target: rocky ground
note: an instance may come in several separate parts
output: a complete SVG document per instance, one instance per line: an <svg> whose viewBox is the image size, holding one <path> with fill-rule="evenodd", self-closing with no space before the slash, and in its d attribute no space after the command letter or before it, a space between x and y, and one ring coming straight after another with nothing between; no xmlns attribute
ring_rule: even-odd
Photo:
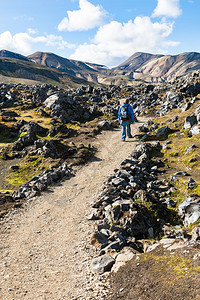
<svg viewBox="0 0 200 300"><path fill-rule="evenodd" d="M2 220L2 271L1 275L3 299L50 299L148 299L199 299L198 283L199 279L200 201L199 176L200 142L200 73L196 71L174 81L157 85L139 85L135 87L116 87L103 88L83 87L78 89L62 90L52 86L1 85L1 120L0 124L1 150L1 216L5 216ZM145 123L134 123L134 138L120 144L120 134L116 120L119 100L128 96L135 112L135 116L146 115ZM9 213L10 208L23 208Z"/></svg>

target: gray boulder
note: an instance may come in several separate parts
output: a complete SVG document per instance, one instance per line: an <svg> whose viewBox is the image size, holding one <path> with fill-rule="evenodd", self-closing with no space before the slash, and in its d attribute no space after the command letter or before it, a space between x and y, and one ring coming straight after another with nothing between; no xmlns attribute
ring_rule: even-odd
<svg viewBox="0 0 200 300"><path fill-rule="evenodd" d="M115 266L113 266L111 271L113 272L117 272L121 266L125 265L126 263L132 259L135 255L134 250L131 248L127 248L129 247L125 248L124 249L121 253L117 255L115 264L113 265Z"/></svg>
<svg viewBox="0 0 200 300"><path fill-rule="evenodd" d="M112 256L108 255L105 255L98 257L93 260L92 263L92 267L94 271L99 273L101 274L105 272L110 271L115 262L114 258Z"/></svg>
<svg viewBox="0 0 200 300"><path fill-rule="evenodd" d="M78 100L77 98L77 101L74 100L75 96L70 95L66 92L60 92L54 94L50 96L45 100L43 104L46 109L50 110L51 117L56 117L60 119L63 123L71 122L73 120L81 120L83 119L88 120L90 117L89 109L88 111L87 108L83 108L83 107Z"/></svg>
<svg viewBox="0 0 200 300"><path fill-rule="evenodd" d="M190 175L186 172L184 171L181 171L177 172L170 176L170 180L173 181L175 181L178 175L179 176L186 176Z"/></svg>
<svg viewBox="0 0 200 300"><path fill-rule="evenodd" d="M194 144L193 144L189 146L185 149L185 154L188 154L194 149L198 147Z"/></svg>
<svg viewBox="0 0 200 300"><path fill-rule="evenodd" d="M49 169L45 171L39 175L33 177L29 182L24 185L21 186L17 191L12 194L13 199L16 200L24 198L30 199L39 194L40 194L40 192L44 190L55 181L56 181L65 176L70 174L70 172L65 163L64 163L54 171Z"/></svg>
<svg viewBox="0 0 200 300"><path fill-rule="evenodd" d="M162 203L164 203L169 207L176 207L176 202L175 202L170 198L166 198L164 202Z"/></svg>
<svg viewBox="0 0 200 300"><path fill-rule="evenodd" d="M199 241L200 239L200 225L199 225L194 228L193 229L191 233L192 235L192 241Z"/></svg>
<svg viewBox="0 0 200 300"><path fill-rule="evenodd" d="M60 105L60 102L63 101L63 97L64 97L64 101L70 104L72 104L75 102L73 101L71 96L65 95L65 98L64 95L56 94L53 95L49 96L44 102L44 106L50 109L54 109L52 108L56 105Z"/></svg>
<svg viewBox="0 0 200 300"><path fill-rule="evenodd" d="M191 115L191 116L186 117L184 125L184 129L190 129L193 125L197 124L197 119L195 115Z"/></svg>
<svg viewBox="0 0 200 300"><path fill-rule="evenodd" d="M109 121L102 121L98 123L97 127L102 130L110 130L112 126L111 127L111 122Z"/></svg>
<svg viewBox="0 0 200 300"><path fill-rule="evenodd" d="M161 139L161 140L166 139L168 138L168 134L172 132L171 131L169 127L167 126L163 127L162 127L158 129L156 134L156 138Z"/></svg>
<svg viewBox="0 0 200 300"><path fill-rule="evenodd" d="M182 98L182 95L179 94L175 92L171 91L167 92L166 96L167 100L173 103L176 103L181 102Z"/></svg>
<svg viewBox="0 0 200 300"><path fill-rule="evenodd" d="M195 113L195 114L197 118L198 123L200 120L200 106L199 104L196 108Z"/></svg>
<svg viewBox="0 0 200 300"><path fill-rule="evenodd" d="M199 125L195 125L192 129L191 127L190 133L193 137L193 135L198 135L200 133L200 129Z"/></svg>
<svg viewBox="0 0 200 300"><path fill-rule="evenodd" d="M193 95L195 96L199 94L200 92L200 83L198 82L195 83L190 85L188 89L188 93L189 92Z"/></svg>
<svg viewBox="0 0 200 300"><path fill-rule="evenodd" d="M194 223L195 222L200 218L200 198L195 196L188 196L185 201L179 205L178 210L178 212L180 216L183 220L184 225L187 226Z"/></svg>
<svg viewBox="0 0 200 300"><path fill-rule="evenodd" d="M182 107L181 111L182 109L182 112L186 111L190 108L192 104L189 102L188 102Z"/></svg>
<svg viewBox="0 0 200 300"><path fill-rule="evenodd" d="M187 185L187 188L190 189L194 188L196 185L197 187L197 185L194 179L190 178Z"/></svg>
<svg viewBox="0 0 200 300"><path fill-rule="evenodd" d="M178 116L174 116L173 118L172 116L171 122L173 123L177 121L178 120Z"/></svg>

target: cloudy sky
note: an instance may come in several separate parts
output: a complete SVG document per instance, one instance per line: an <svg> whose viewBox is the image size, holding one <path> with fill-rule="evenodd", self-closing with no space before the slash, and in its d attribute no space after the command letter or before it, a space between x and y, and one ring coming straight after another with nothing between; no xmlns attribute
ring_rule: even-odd
<svg viewBox="0 0 200 300"><path fill-rule="evenodd" d="M200 52L200 41L199 36L200 20L199 16L200 6L200 0L122 0L118 1L114 0L35 0L31 1L23 0L0 0L1 4L0 15L0 50L5 49L25 55L31 54L37 51L51 52L64 57L79 60L102 64L109 66L116 66L136 52L140 51L143 52L165 54L177 54L191 51Z"/></svg>

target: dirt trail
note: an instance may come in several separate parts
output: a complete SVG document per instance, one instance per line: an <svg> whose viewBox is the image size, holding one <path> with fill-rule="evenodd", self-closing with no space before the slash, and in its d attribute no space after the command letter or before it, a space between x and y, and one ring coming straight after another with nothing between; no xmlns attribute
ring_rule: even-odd
<svg viewBox="0 0 200 300"><path fill-rule="evenodd" d="M119 130L104 132L96 138L94 143L99 150L96 154L96 158L83 167L77 172L76 176L59 184L28 203L25 208L15 213L9 215L2 225L3 233L1 237L0 260L0 298L4 300L17 299L56 299L107 299L103 295L109 287L106 284L106 277L91 273L91 261L97 254L95 249L90 245L89 241L95 225L93 221L88 221L87 218L91 211L90 203L94 200L95 195L99 192L103 182L129 153L134 150L136 143L135 139L129 139L125 143L120 141L121 135ZM132 130L133 136L136 132L136 128L139 124L132 125Z"/></svg>

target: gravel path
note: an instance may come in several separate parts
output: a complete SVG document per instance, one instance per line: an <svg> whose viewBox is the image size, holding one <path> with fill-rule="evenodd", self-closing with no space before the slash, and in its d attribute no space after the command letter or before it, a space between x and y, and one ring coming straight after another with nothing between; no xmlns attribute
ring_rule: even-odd
<svg viewBox="0 0 200 300"><path fill-rule="evenodd" d="M91 265L92 258L98 255L95 248L90 243L90 236L94 232L95 222L86 220L91 211L90 204L94 199L95 195L100 191L102 183L113 170L118 167L121 161L127 157L130 152L134 150L136 142L134 138L128 140L124 143L120 141L121 135L119 130L113 131L104 132L95 139L94 145L99 149L94 160L81 168L75 176L55 186L51 190L44 192L41 196L31 200L27 204L23 209L10 213L2 223L2 231L0 249L0 298L4 300L17 299L51 299L55 300L60 299L106 299L106 293L109 289L109 285L106 281L106 275L92 274ZM134 124L132 133L135 134L138 124Z"/></svg>

